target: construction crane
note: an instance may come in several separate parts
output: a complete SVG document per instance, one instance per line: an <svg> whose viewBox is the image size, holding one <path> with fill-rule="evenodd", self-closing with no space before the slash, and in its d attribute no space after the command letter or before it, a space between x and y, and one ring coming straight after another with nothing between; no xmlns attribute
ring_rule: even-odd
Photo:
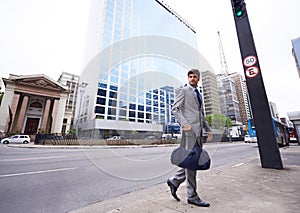
<svg viewBox="0 0 300 213"><path fill-rule="evenodd" d="M221 71L222 75L227 76L229 75L228 68L225 56L223 47L221 37L219 30L217 33L218 33L219 50L220 55Z"/></svg>

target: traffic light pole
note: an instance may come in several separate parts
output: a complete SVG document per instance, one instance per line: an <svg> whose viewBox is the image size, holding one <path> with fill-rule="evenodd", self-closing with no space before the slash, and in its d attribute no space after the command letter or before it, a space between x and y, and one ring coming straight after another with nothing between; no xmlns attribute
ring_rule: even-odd
<svg viewBox="0 0 300 213"><path fill-rule="evenodd" d="M255 125L262 168L283 169L282 161L276 139L274 128L267 97L260 68L259 62L256 50L250 25L246 9L246 6L243 0L231 0L236 29L239 43L246 81L250 99Z"/></svg>

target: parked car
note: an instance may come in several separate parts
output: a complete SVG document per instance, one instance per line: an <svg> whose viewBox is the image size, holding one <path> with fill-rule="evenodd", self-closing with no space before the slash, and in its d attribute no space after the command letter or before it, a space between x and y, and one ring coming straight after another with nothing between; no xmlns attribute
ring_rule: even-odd
<svg viewBox="0 0 300 213"><path fill-rule="evenodd" d="M161 139L165 140L168 139L172 139L172 135L170 134L163 134L161 137Z"/></svg>
<svg viewBox="0 0 300 213"><path fill-rule="evenodd" d="M121 136L112 136L111 138L105 139L108 140L123 140L125 139Z"/></svg>
<svg viewBox="0 0 300 213"><path fill-rule="evenodd" d="M256 143L257 142L257 138L256 137L252 137L249 135L245 135L244 138L244 142L247 143Z"/></svg>
<svg viewBox="0 0 300 213"><path fill-rule="evenodd" d="M177 134L172 134L174 135L170 134L163 134L161 137L162 140L177 140L179 138Z"/></svg>
<svg viewBox="0 0 300 213"><path fill-rule="evenodd" d="M10 138L5 138L1 140L1 143L5 144L14 143L21 143L25 144L30 143L30 139L31 140L29 136L30 135L14 135L12 136L8 137Z"/></svg>
<svg viewBox="0 0 300 213"><path fill-rule="evenodd" d="M154 136L148 136L143 139L145 140L154 140L158 139Z"/></svg>

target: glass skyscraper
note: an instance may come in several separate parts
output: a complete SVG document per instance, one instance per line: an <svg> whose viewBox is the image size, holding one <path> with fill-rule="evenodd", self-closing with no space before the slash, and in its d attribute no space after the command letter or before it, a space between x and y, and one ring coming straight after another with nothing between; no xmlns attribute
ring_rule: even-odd
<svg viewBox="0 0 300 213"><path fill-rule="evenodd" d="M173 10L159 0L93 0L88 31L83 72L80 77L78 98L75 116L79 137L96 138L105 138L115 135L121 135L125 137L138 137L148 135L157 135L163 132L164 127L175 122L170 110L174 101L175 89L186 82L187 78L186 74L188 69L199 68L200 63L195 30Z"/></svg>
<svg viewBox="0 0 300 213"><path fill-rule="evenodd" d="M293 49L292 50L293 55L295 59L297 70L300 78L300 36L299 38L293 39L292 42Z"/></svg>
<svg viewBox="0 0 300 213"><path fill-rule="evenodd" d="M224 75L220 74L219 73L218 78L219 96L221 109L221 113L225 115L230 118L233 122L235 124L241 124L241 117L239 107L239 103L237 94L236 89L236 85L233 79L230 75Z"/></svg>
<svg viewBox="0 0 300 213"><path fill-rule="evenodd" d="M212 71L210 71L206 70L201 73L202 77L203 94L205 106L205 114L207 115L220 114L221 109L220 107L219 94L218 87L217 78L216 74Z"/></svg>

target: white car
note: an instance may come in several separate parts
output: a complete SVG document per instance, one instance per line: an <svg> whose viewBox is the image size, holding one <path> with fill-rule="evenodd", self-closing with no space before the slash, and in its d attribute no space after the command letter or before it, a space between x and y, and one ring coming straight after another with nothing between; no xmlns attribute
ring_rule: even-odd
<svg viewBox="0 0 300 213"><path fill-rule="evenodd" d="M123 140L125 139L121 136L112 136L111 138L105 139L108 140Z"/></svg>
<svg viewBox="0 0 300 213"><path fill-rule="evenodd" d="M252 137L249 135L245 135L244 138L244 142L247 143L256 143L257 141L257 137Z"/></svg>
<svg viewBox="0 0 300 213"><path fill-rule="evenodd" d="M145 140L154 140L158 139L154 136L148 136L143 139Z"/></svg>
<svg viewBox="0 0 300 213"><path fill-rule="evenodd" d="M12 136L8 137L10 138L5 138L1 140L1 143L5 144L14 143L21 143L26 144L30 143L30 139L31 140L29 136L30 135L14 135Z"/></svg>

